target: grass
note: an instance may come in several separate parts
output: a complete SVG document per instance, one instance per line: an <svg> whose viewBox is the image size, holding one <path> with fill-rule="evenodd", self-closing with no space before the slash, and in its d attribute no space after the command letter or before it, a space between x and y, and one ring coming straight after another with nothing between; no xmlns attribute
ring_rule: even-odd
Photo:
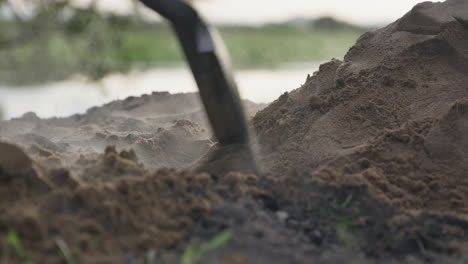
<svg viewBox="0 0 468 264"><path fill-rule="evenodd" d="M179 264L201 264L207 254L225 245L231 239L233 235L231 231L225 231L208 242L200 243L196 240L192 241L184 252L180 259ZM7 264L9 246L13 248L15 253L21 264L32 264L34 263L27 254L25 249L22 244L21 241L16 232L11 230L6 236L5 241L7 242L1 253L0 264ZM55 241L58 248L58 253L66 264L78 264L80 262L77 256L73 255L71 251L63 240L59 239ZM148 264L159 263L156 251L150 249L145 257L144 263ZM90 243L95 243L93 239Z"/></svg>
<svg viewBox="0 0 468 264"><path fill-rule="evenodd" d="M18 235L14 230L10 230L4 238L5 243L3 243L3 247L0 253L0 264L9 264L10 251L13 249L13 257L18 260L22 264L33 264L34 262L27 253ZM70 264L76 264L80 263L79 254L74 251L72 247L71 249L62 238L55 238L54 241L57 248L57 254L63 259L63 263ZM93 239L87 241L89 249L95 249L97 246L97 242Z"/></svg>
<svg viewBox="0 0 468 264"><path fill-rule="evenodd" d="M213 238L213 239L203 243L194 238L183 252L180 257L179 254L176 250L165 251L165 250L159 252L153 249L147 251L143 258L139 259L135 259L135 263L148 264L162 264L167 263L190 264L201 264L205 260L207 255L217 249L225 245L230 241L233 235L231 231L226 231Z"/></svg>
<svg viewBox="0 0 468 264"><path fill-rule="evenodd" d="M353 31L310 30L297 28L277 27L267 27L257 29L235 28L227 28L220 31L232 56L234 65L241 67L271 67L277 65L286 63L305 62L329 60L334 57L338 58L342 58L346 52L354 43L361 32Z"/></svg>
<svg viewBox="0 0 468 264"><path fill-rule="evenodd" d="M74 74L79 73L94 79L98 79L111 72L124 72L137 68L144 68L155 67L163 65L184 63L183 55L174 35L169 27L162 25L149 25L134 27L115 28L105 21L97 20L81 32L72 34L64 30L57 29L32 40L24 42L7 49L0 49L0 79L3 83L24 84L65 79ZM219 28L221 34L232 58L235 68L242 68L275 67L287 63L324 61L333 58L341 58L354 43L362 31L341 29L335 30L298 28L279 25L261 27L232 26ZM14 30L7 25L3 25L6 32Z"/></svg>
<svg viewBox="0 0 468 264"><path fill-rule="evenodd" d="M347 208L350 204L353 198L353 196L351 193L350 196L349 194L343 203L342 202L342 207L343 209Z"/></svg>
<svg viewBox="0 0 468 264"><path fill-rule="evenodd" d="M142 263L146 264L167 263L192 264L202 264L208 253L209 253L223 246L230 241L233 235L231 231L225 231L209 241L204 243L200 243L197 239L191 241L191 242L185 250L180 258L176 257L175 252L159 252L159 253L154 250L149 250L146 255Z"/></svg>
<svg viewBox="0 0 468 264"><path fill-rule="evenodd" d="M10 230L6 236L6 240L7 244L11 246L14 250L16 255L19 259L21 264L33 264L33 262L26 253L26 251L23 246L16 232L11 230ZM7 252L3 252L1 253L7 255L8 253ZM2 258L2 264L3 264L4 260ZM8 250L6 247L4 251Z"/></svg>
<svg viewBox="0 0 468 264"><path fill-rule="evenodd" d="M196 242L192 242L185 251L180 261L180 264L200 264L207 254L212 251L226 244L232 237L232 232L227 231L215 237L212 241L207 242L200 245Z"/></svg>

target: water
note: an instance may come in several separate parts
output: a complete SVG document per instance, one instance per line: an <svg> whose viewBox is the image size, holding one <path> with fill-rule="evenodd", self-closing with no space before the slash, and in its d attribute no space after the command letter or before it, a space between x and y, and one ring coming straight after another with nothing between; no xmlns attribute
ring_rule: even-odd
<svg viewBox="0 0 468 264"><path fill-rule="evenodd" d="M83 79L76 78L65 81L21 88L0 86L0 105L4 119L18 117L29 111L35 112L39 117L67 116L78 113L84 113L88 108L101 105L110 101L125 98L129 96L137 96L155 91L167 91L171 93L182 93L198 91L189 69L182 67L176 68L160 68L126 74L117 74L111 75L98 82L90 82ZM319 63L302 65L292 65L276 69L264 69L242 70L235 73L241 97L259 103L267 103L273 101L283 93L300 87L305 81L307 74L311 74L318 69Z"/></svg>

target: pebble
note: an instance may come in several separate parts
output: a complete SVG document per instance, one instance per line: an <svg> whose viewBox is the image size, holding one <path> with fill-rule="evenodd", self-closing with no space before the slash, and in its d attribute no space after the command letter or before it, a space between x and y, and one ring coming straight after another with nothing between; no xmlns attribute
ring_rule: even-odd
<svg viewBox="0 0 468 264"><path fill-rule="evenodd" d="M281 222L285 222L287 219L289 215L287 212L283 211L277 211L276 214L278 218Z"/></svg>

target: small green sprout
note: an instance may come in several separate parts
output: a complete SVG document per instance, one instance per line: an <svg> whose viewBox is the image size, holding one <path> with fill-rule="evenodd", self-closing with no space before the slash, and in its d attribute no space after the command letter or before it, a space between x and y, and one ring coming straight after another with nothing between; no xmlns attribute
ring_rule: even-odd
<svg viewBox="0 0 468 264"><path fill-rule="evenodd" d="M208 242L204 243L198 246L197 243L192 243L188 246L183 255L181 259L180 264L199 264L205 257L208 253L226 244L232 237L232 232L226 231Z"/></svg>
<svg viewBox="0 0 468 264"><path fill-rule="evenodd" d="M351 195L348 195L344 202L343 201L342 208L345 209L349 206L349 205L351 202L353 198L353 195L349 194Z"/></svg>
<svg viewBox="0 0 468 264"><path fill-rule="evenodd" d="M7 242L13 247L15 251L17 256L19 257L22 264L31 264L33 263L31 259L27 256L26 252L16 232L12 230L10 230L7 235Z"/></svg>

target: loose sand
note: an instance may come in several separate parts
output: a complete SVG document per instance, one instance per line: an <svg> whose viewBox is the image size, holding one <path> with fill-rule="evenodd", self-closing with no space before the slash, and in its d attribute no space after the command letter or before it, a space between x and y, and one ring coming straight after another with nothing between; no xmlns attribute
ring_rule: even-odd
<svg viewBox="0 0 468 264"><path fill-rule="evenodd" d="M363 35L345 56L344 61L334 60L322 65L319 71L308 77L303 86L282 96L268 106L244 102L250 117L259 111L250 121L263 173L259 175L228 171L224 168L216 168L223 173L193 173L184 169L193 167L215 144L195 94L176 94L158 93L111 103L68 118L41 119L31 112L17 119L0 122L0 199L0 263L19 263L21 258L6 238L8 231L15 231L30 258L37 263L64 263L63 254L82 263L176 263L191 239L208 240L226 230L232 231L233 237L225 246L208 254L205 263L397 263L459 263L468 250L468 29L462 22L468 20L468 2L464 0L449 0L443 3L422 3L390 26ZM155 258L149 257L152 249L158 252Z"/></svg>

